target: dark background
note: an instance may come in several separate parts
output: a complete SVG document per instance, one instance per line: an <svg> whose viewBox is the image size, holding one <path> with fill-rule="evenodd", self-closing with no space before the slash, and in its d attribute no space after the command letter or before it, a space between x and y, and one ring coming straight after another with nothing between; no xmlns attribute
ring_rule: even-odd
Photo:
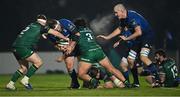
<svg viewBox="0 0 180 97"><path fill-rule="evenodd" d="M66 18L72 20L80 16L86 17L89 21L91 21L100 17L103 17L103 15L112 14L114 5L120 2L122 2L126 5L128 9L131 9L136 11L142 15L148 20L156 34L156 40L155 47L158 48L164 48L168 50L175 50L179 49L180 37L179 32L180 32L179 28L180 24L180 9L179 5L178 0L0 0L0 13L1 11L0 18L0 44L1 44L0 48L0 52L5 52L10 51L11 45L15 39L18 33L30 23L34 21L37 15L38 14L42 13L46 15L47 15L47 17L58 19L62 18ZM52 47L49 47L46 42L41 41L40 43L39 50L44 51L53 51ZM107 34L111 32L113 28L113 25L112 28L108 30L107 29ZM166 34L170 32L170 35Z"/></svg>

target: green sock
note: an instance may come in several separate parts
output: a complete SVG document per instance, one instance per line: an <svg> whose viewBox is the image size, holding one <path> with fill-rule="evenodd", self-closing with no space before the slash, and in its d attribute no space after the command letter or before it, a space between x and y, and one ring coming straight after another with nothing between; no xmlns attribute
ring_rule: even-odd
<svg viewBox="0 0 180 97"><path fill-rule="evenodd" d="M11 81L16 82L18 79L19 78L24 74L22 73L18 70L13 74L13 75L11 79Z"/></svg>
<svg viewBox="0 0 180 97"><path fill-rule="evenodd" d="M33 74L34 76L34 74L38 69L33 63L32 65L28 70L26 76L30 78Z"/></svg>

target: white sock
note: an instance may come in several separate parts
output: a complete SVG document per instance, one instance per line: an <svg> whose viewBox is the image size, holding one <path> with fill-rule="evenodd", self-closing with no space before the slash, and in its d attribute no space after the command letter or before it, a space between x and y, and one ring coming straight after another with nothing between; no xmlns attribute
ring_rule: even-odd
<svg viewBox="0 0 180 97"><path fill-rule="evenodd" d="M12 81L11 81L8 83L13 85L16 84Z"/></svg>
<svg viewBox="0 0 180 97"><path fill-rule="evenodd" d="M24 76L23 80L25 80L29 81L29 77L25 76Z"/></svg>

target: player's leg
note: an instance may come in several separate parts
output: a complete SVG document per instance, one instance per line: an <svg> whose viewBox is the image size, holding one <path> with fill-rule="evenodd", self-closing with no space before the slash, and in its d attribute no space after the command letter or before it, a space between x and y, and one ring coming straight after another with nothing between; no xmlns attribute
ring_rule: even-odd
<svg viewBox="0 0 180 97"><path fill-rule="evenodd" d="M116 87L120 88L124 88L125 87L122 81L121 81L113 75L110 77L110 78L112 82L113 82Z"/></svg>
<svg viewBox="0 0 180 97"><path fill-rule="evenodd" d="M100 61L99 62L102 66L106 68L109 72L113 74L119 79L123 82L124 82L124 84L128 87L130 87L129 83L124 77L121 72L114 67L113 66L110 62L108 58L106 57Z"/></svg>
<svg viewBox="0 0 180 97"><path fill-rule="evenodd" d="M160 80L157 69L155 66L155 64L150 60L148 56L150 52L150 48L146 47L142 47L140 53L140 60L146 65L148 70L152 72L151 73L155 76L155 78L158 82Z"/></svg>
<svg viewBox="0 0 180 97"><path fill-rule="evenodd" d="M139 82L137 69L135 65L135 61L137 58L136 59L137 55L138 50L139 52L138 47L139 49L138 45L136 45L133 47L132 48L129 53L128 56L127 60L129 64L131 70L132 76L133 74L133 79L134 81L132 85L134 87L139 87Z"/></svg>
<svg viewBox="0 0 180 97"><path fill-rule="evenodd" d="M66 58L65 56L64 62L65 60L66 67L69 74L71 78L71 83L70 87L73 88L79 88L79 86L80 86L77 78L77 74L74 68L73 69L75 58L74 56L67 56Z"/></svg>
<svg viewBox="0 0 180 97"><path fill-rule="evenodd" d="M128 65L127 58L124 57L121 59L120 66L122 68L124 77L126 77L124 78L130 82L129 80L129 76Z"/></svg>
<svg viewBox="0 0 180 97"><path fill-rule="evenodd" d="M136 88L140 87L139 79L138 75L137 66L135 64L134 66L131 70L131 71L133 78L133 82L132 87L138 87Z"/></svg>
<svg viewBox="0 0 180 97"><path fill-rule="evenodd" d="M23 77L23 73L24 75L27 71L28 67L28 62L25 60L19 60L18 62L20 66L18 70L15 72L11 78L10 82L6 85L6 88L11 90L15 90L16 88L15 87L15 83L22 75Z"/></svg>
<svg viewBox="0 0 180 97"><path fill-rule="evenodd" d="M155 80L153 76L151 75L149 75L145 77L147 83L149 83L153 88L155 81Z"/></svg>
<svg viewBox="0 0 180 97"><path fill-rule="evenodd" d="M87 62L81 61L80 60L78 67L78 77L84 81L85 81L90 83L90 87L88 88L97 88L98 84L98 80L95 79L97 78L94 78L90 77L87 73L90 68L91 68L92 64Z"/></svg>
<svg viewBox="0 0 180 97"><path fill-rule="evenodd" d="M22 84L26 87L24 88L31 89L32 89L32 87L29 83L29 78L34 75L36 71L40 68L43 63L41 59L38 55L37 53L33 53L32 55L25 59L27 60L27 61L32 63L32 64L25 75L21 81L21 85Z"/></svg>

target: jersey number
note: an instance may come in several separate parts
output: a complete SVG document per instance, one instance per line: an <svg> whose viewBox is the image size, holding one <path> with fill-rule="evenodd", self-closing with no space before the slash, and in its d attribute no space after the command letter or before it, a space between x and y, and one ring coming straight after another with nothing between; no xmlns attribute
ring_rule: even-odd
<svg viewBox="0 0 180 97"><path fill-rule="evenodd" d="M86 35L88 38L87 37L88 41L89 41L93 39L92 35L90 33L86 33Z"/></svg>
<svg viewBox="0 0 180 97"><path fill-rule="evenodd" d="M171 68L171 72L173 73L173 78L176 78L177 75L178 77L177 68L178 67L174 66Z"/></svg>
<svg viewBox="0 0 180 97"><path fill-rule="evenodd" d="M20 34L25 34L23 33L31 28L29 27L27 27L23 30L22 30Z"/></svg>

